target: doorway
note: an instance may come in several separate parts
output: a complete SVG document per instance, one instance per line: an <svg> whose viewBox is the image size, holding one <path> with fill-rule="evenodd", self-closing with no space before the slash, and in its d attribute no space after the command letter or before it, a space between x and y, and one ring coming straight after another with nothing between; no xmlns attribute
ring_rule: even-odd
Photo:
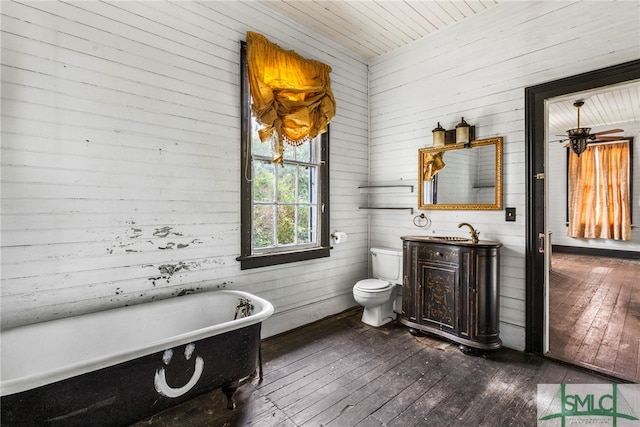
<svg viewBox="0 0 640 427"><path fill-rule="evenodd" d="M525 89L525 116L527 176L526 180L527 192L526 231L526 322L525 351L544 355L549 345L549 337L547 332L548 306L546 287L548 270L546 258L549 246L545 216L545 172L546 116L545 101L555 97L618 84L640 78L640 59L626 63L530 87Z"/></svg>

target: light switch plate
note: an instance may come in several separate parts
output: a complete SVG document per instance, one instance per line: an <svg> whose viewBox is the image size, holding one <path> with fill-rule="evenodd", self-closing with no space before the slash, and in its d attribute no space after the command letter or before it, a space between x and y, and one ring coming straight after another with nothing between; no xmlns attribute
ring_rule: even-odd
<svg viewBox="0 0 640 427"><path fill-rule="evenodd" d="M506 209L505 207L505 221L516 221L516 208L511 207L507 207Z"/></svg>

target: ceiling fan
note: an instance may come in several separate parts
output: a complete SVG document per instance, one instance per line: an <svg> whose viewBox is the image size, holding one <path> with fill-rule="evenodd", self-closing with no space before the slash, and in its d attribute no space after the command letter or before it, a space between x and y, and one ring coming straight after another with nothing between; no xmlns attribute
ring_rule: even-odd
<svg viewBox="0 0 640 427"><path fill-rule="evenodd" d="M569 146L578 156L587 149L587 144L598 141L614 141L622 138L622 135L611 135L609 134L624 132L622 129L611 129L595 133L591 133L591 127L580 127L580 109L584 104L584 100L576 100L573 104L577 109L577 127L566 131L568 138L559 141L562 142L569 140Z"/></svg>

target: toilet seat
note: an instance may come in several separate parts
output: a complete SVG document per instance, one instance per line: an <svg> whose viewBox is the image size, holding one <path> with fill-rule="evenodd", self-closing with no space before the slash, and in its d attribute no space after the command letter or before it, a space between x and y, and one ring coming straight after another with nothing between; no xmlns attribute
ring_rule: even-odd
<svg viewBox="0 0 640 427"><path fill-rule="evenodd" d="M368 292L381 292L389 290L394 285L382 280L376 279L364 279L356 283L354 287L360 290Z"/></svg>

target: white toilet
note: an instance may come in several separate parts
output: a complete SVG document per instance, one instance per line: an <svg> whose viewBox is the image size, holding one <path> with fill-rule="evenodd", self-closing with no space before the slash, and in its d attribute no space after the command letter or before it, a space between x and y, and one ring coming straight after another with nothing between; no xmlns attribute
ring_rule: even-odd
<svg viewBox="0 0 640 427"><path fill-rule="evenodd" d="M371 248L373 275L373 279L360 280L354 285L353 294L355 301L364 308L362 319L364 323L376 327L381 326L395 319L394 307L396 300L397 291L402 283L402 250L379 248ZM400 307L395 310L399 311Z"/></svg>

